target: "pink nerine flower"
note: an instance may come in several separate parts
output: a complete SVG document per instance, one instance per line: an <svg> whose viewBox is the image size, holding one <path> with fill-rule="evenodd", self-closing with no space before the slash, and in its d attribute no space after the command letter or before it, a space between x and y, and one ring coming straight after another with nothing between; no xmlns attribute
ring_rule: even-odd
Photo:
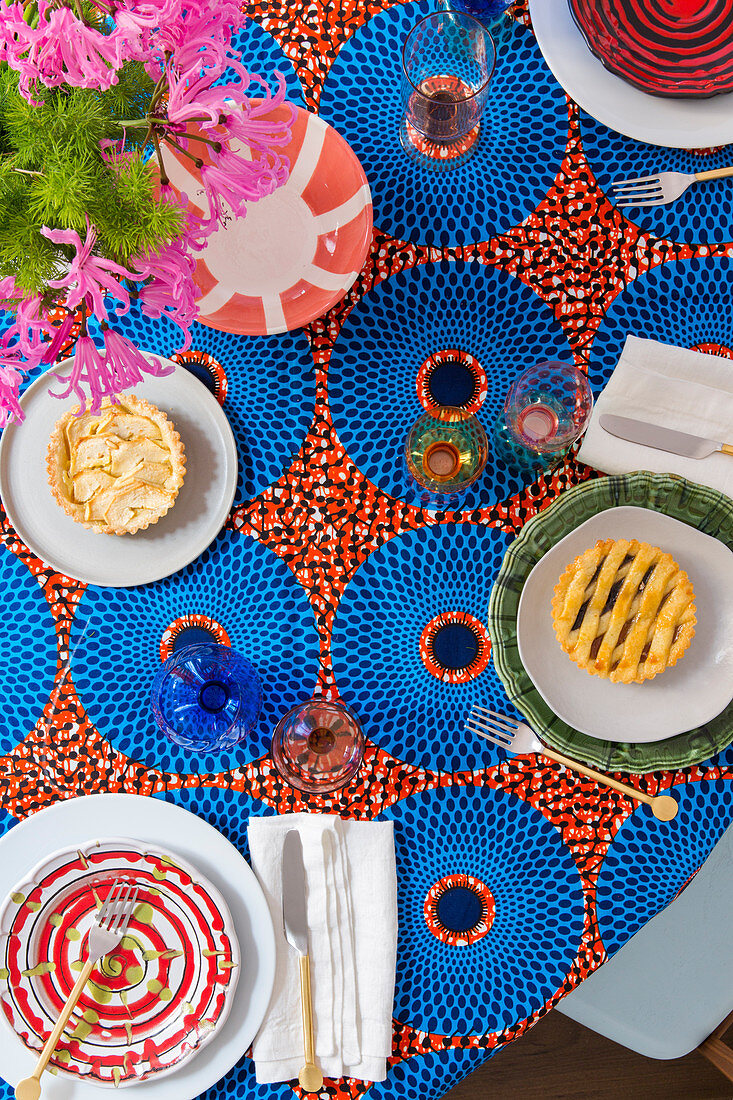
<svg viewBox="0 0 733 1100"><path fill-rule="evenodd" d="M0 427L6 423L10 414L18 424L25 418L19 403L19 388L25 371L38 365L42 354L42 348L39 342L33 355L26 359L20 347L19 333L16 325L11 325L0 337Z"/></svg>
<svg viewBox="0 0 733 1100"><path fill-rule="evenodd" d="M174 364L166 364L155 356L148 360L131 341L114 329L108 328L104 334L106 363L116 392L120 392L137 384L143 380L143 373L160 377L171 373L176 369Z"/></svg>
<svg viewBox="0 0 733 1100"><path fill-rule="evenodd" d="M58 358L70 338L76 319L74 312L68 312L60 324L52 327L48 342L45 346L43 354L42 362L46 364L53 362Z"/></svg>
<svg viewBox="0 0 733 1100"><path fill-rule="evenodd" d="M97 6L113 15L117 33L127 47L125 55L146 61L150 51L145 39L159 26L164 25L179 5L176 0L135 0L131 3L126 0L110 0L109 4L95 0Z"/></svg>
<svg viewBox="0 0 733 1100"><path fill-rule="evenodd" d="M16 324L19 347L23 355L30 359L34 358L38 350L42 348L44 335L46 331L46 322L42 312L40 296L36 295L22 300L16 311Z"/></svg>
<svg viewBox="0 0 733 1100"><path fill-rule="evenodd" d="M181 328L185 334L185 342L179 350L187 350L191 343L190 326L198 313L195 298L197 289L194 282L195 261L188 249L188 233L184 234L156 252L135 259L135 265L139 268L142 278L147 280L142 287L140 293L141 307L147 315L157 319L163 316Z"/></svg>
<svg viewBox="0 0 733 1100"><path fill-rule="evenodd" d="M9 4L4 0L0 5L0 35L2 39L1 58L20 74L19 89L25 97L32 100L32 86L37 80L49 88L65 84L80 87L108 88L118 80L117 72L123 62L121 37L115 32L107 35L85 24L69 7L54 7L45 0L38 0L38 22L34 28L23 19L23 6L17 3Z"/></svg>
<svg viewBox="0 0 733 1100"><path fill-rule="evenodd" d="M76 309L83 301L90 313L94 313L100 321L108 321L108 314L104 299L107 294L118 299L123 305L117 309L118 315L128 311L130 304L129 292L118 279L123 278L137 279L139 275L93 252L96 241L96 231L87 219L87 233L83 246L78 233L73 230L52 230L44 226L40 232L55 244L73 245L77 252L63 278L49 281L48 285L55 289L67 290L65 305L70 309Z"/></svg>
<svg viewBox="0 0 733 1100"><path fill-rule="evenodd" d="M0 428L6 424L9 416L12 416L16 423L23 422L24 414L19 402L19 388L22 378L20 372L0 361Z"/></svg>
<svg viewBox="0 0 733 1100"><path fill-rule="evenodd" d="M8 346L9 334L17 341L18 354L35 362L39 361L39 356L42 352L44 335L46 331L46 323L41 311L41 299L39 295L26 296L10 275L0 280L0 307L17 313L15 323L5 334L5 350Z"/></svg>
<svg viewBox="0 0 733 1100"><path fill-rule="evenodd" d="M115 403L117 395L143 381L143 374L162 376L172 373L175 367L153 356L148 360L131 341L115 330L107 328L104 333L104 355L91 337L83 336L77 340L70 375L65 379L57 375L58 381L67 383L60 392L49 391L50 395L59 399L66 399L73 393L80 404L80 414L86 411L88 403L91 412L96 414L100 411L103 398L108 397Z"/></svg>
<svg viewBox="0 0 733 1100"><path fill-rule="evenodd" d="M91 399L90 412L95 413L100 412L102 399L107 396L115 401L115 389L112 375L107 363L100 353L93 339L88 336L82 336L77 340L70 374L68 380L56 375L59 382L67 382L66 388L58 393L49 390L49 395L59 399L67 399L73 392L80 403L80 414L87 410L87 396L83 387L87 386Z"/></svg>
<svg viewBox="0 0 733 1100"><path fill-rule="evenodd" d="M284 103L285 87L283 76L277 73L278 89L273 95L264 80L245 73L246 83L253 79L262 84L264 94L261 101L255 104L244 98L234 103L232 96L239 100L237 89L218 87L202 90L196 89L194 80L189 83L196 92L196 98L189 99L179 87L174 110L177 121L186 117L206 117L211 120L200 124L202 134L216 145L197 143L195 136L177 138L187 151L202 158L201 177L210 212L208 224L204 222L204 230L210 230L211 224L220 221L226 212L225 205L238 216L245 216L247 204L270 194L287 181L290 170L289 160L276 151L289 143L296 108ZM281 118L273 118L271 113L281 106L286 108Z"/></svg>
<svg viewBox="0 0 733 1100"><path fill-rule="evenodd" d="M205 0L169 0L165 16L155 30L142 36L141 43L148 55L140 60L146 61L146 69L154 80L166 64L172 55L174 66L182 70L189 70L197 63L201 69L208 72L210 81L217 79L227 68L233 30L242 26L244 16L238 3L228 0L212 5Z"/></svg>
<svg viewBox="0 0 733 1100"><path fill-rule="evenodd" d="M191 118L207 116L212 124L218 123L227 97L227 89L222 86L211 87L213 77L201 68L200 64L196 64L190 69L181 71L177 65L166 67L168 91L166 114L168 121L175 124L184 124ZM236 89L235 94L240 101L244 97L240 89Z"/></svg>

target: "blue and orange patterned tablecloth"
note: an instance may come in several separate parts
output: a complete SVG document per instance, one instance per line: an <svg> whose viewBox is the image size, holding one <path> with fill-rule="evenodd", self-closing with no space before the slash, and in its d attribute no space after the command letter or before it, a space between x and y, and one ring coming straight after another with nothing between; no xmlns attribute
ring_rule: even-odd
<svg viewBox="0 0 733 1100"><path fill-rule="evenodd" d="M194 325L192 350L181 357L221 401L237 437L241 470L235 505L224 531L196 563L162 582L134 589L98 589L61 576L32 556L0 515L4 723L0 732L0 833L50 802L98 791L139 793L174 801L212 822L246 854L246 822L250 813L331 810L364 818L384 814L397 825L400 923L393 1056L386 1083L326 1082L323 1097L438 1098L474 1067L523 1033L681 890L733 818L733 751L683 771L632 779L649 792L673 789L681 809L674 823L662 825L642 806L533 757L511 759L461 731L472 702L510 709L492 663L485 623L489 591L504 551L528 517L592 472L571 460L529 485L493 461L458 513L428 512L405 499L398 458L406 428L447 394L491 426L515 372L540 358L573 357L601 388L629 331L733 358L733 206L722 182L686 195L676 206L621 216L603 191L611 178L658 168L729 164L733 150L657 151L612 133L570 103L542 60L523 5L500 42L488 126L472 158L446 176L428 171L403 156L397 143L400 44L408 27L431 5L358 0L254 0L241 41L253 71L285 71L291 99L320 112L354 146L373 188L375 229L369 258L348 298L329 315L296 333L262 338L237 337ZM260 727L237 753L192 760L153 729L146 690L160 661L177 645L214 636L245 652L263 673L265 701ZM352 703L370 740L358 780L332 800L303 796L279 780L269 755L269 737L276 718L318 687ZM204 1098L288 1099L292 1086L257 1086L247 1057ZM445 624L472 635L473 658L465 668L448 667L430 638ZM121 326L145 348L167 354L177 344L174 331L131 313ZM74 652L69 679L61 683L68 652Z"/></svg>

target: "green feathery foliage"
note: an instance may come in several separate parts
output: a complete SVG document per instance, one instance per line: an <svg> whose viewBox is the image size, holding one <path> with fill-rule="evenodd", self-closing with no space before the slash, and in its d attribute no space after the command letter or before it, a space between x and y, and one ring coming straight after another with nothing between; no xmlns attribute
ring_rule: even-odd
<svg viewBox="0 0 733 1100"><path fill-rule="evenodd" d="M53 297L46 284L58 274L64 257L71 258L74 250L53 245L41 233L42 227L76 230L83 240L88 219L97 229L99 251L119 263L127 265L132 257L160 247L183 229L183 212L157 198L154 165L145 160L146 125L133 125L144 118L154 86L140 62L128 62L121 71L118 83L106 91L67 87L38 89L39 104L33 106L19 94L17 73L0 64L0 278L11 274L23 291ZM125 155L103 160L100 141L118 141L126 133Z"/></svg>

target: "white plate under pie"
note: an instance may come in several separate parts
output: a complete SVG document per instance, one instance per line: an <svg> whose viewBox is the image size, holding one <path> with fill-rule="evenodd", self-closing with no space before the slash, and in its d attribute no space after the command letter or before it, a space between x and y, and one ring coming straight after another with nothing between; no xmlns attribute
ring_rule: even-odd
<svg viewBox="0 0 733 1100"><path fill-rule="evenodd" d="M0 440L0 496L13 528L33 553L56 570L77 580L96 585L122 587L152 582L176 572L200 555L217 535L228 517L236 489L237 457L235 441L226 416L211 392L181 364L172 374L162 377L148 376L130 392L155 404L171 418L183 442L186 454L186 473L183 485L171 510L160 521L133 535L107 535L85 529L66 514L53 497L47 480L46 461L48 443L55 423L68 410L79 403L73 397L62 401L49 395L49 389L61 388L53 375L66 376L72 367L69 359L34 381L20 398L26 420L6 426Z"/></svg>
<svg viewBox="0 0 733 1100"><path fill-rule="evenodd" d="M593 55L574 20L567 0L530 0L530 15L537 40L548 66L564 90L592 117L620 133L639 141L670 148L702 148L733 143L733 92L707 98L680 99L654 96L634 87L606 69L600 60Z"/></svg>
<svg viewBox="0 0 733 1100"><path fill-rule="evenodd" d="M540 695L562 720L580 732L603 740L640 743L659 741L696 728L717 716L733 698L733 554L723 543L682 522L647 508L624 507L609 509L590 518L552 547L535 566L527 578L520 599L517 620L517 635L520 658ZM637 538L669 552L693 583L697 618L696 633L689 647L675 665L642 684L611 683L579 668L566 654L555 636L551 608L554 588L567 565L599 539Z"/></svg>
<svg viewBox="0 0 733 1100"><path fill-rule="evenodd" d="M118 794L101 794L62 801L23 820L0 839L0 900L39 862L55 848L81 844L88 840L92 824L100 836L123 835L153 848L157 843L192 863L222 893L233 921L241 953L239 978L228 1018L207 1046L174 1073L134 1085L133 1093L149 1100L195 1100L222 1079L247 1051L267 1012L274 981L276 957L274 932L268 904L256 877L242 855L217 829L187 810L157 798ZM32 1073L38 1056L9 1034L0 1034L0 1079L13 1085ZM111 1094L83 1081L44 1074L42 1100L96 1100Z"/></svg>

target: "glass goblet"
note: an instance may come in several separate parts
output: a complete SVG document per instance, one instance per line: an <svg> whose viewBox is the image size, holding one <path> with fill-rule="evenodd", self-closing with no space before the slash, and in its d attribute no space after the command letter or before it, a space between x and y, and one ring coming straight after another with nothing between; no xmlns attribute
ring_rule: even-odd
<svg viewBox="0 0 733 1100"><path fill-rule="evenodd" d="M458 494L475 482L484 470L488 455L488 441L483 427L474 415L456 407L442 406L425 412L411 428L405 444L405 456L410 474L421 488L438 496Z"/></svg>
<svg viewBox="0 0 733 1100"><path fill-rule="evenodd" d="M511 15L508 11L515 0L448 0L443 0L442 6L450 7L466 13L483 23L490 30L495 42L505 28L511 24Z"/></svg>
<svg viewBox="0 0 733 1100"><path fill-rule="evenodd" d="M215 642L188 646L172 654L161 667L154 678L151 693L151 703L156 722L163 733L179 746L204 752L231 748L246 738L253 728L260 712L262 693L260 677L249 661L230 647Z"/></svg>
<svg viewBox="0 0 733 1100"><path fill-rule="evenodd" d="M507 394L504 405L505 422L510 434L519 446L536 455L557 455L567 450L580 436L587 426L593 407L593 395L586 375L571 362L558 360L541 362L525 370L512 384Z"/></svg>
<svg viewBox="0 0 733 1100"><path fill-rule="evenodd" d="M344 786L354 777L360 767L364 750L364 737L359 723L352 711L342 702L313 698L293 708L278 722L272 737L272 756L279 774L292 786L310 793L328 793Z"/></svg>

